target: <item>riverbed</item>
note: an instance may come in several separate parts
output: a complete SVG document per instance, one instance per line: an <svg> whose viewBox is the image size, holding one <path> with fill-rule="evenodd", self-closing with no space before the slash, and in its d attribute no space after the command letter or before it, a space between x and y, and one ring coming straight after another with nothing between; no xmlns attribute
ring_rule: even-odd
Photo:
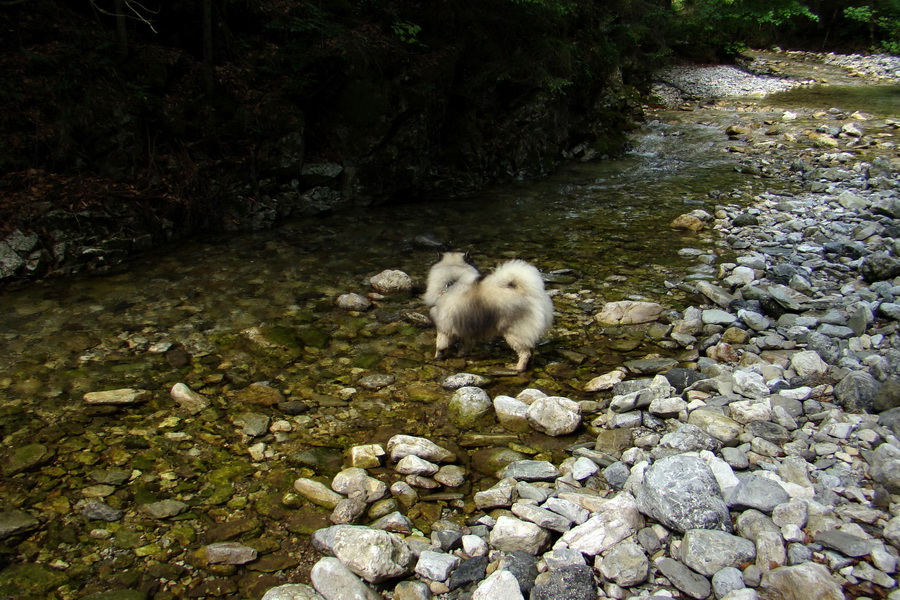
<svg viewBox="0 0 900 600"><path fill-rule="evenodd" d="M710 229L698 233L669 227L675 216L699 210L712 214L723 205L746 206L758 193L797 190L802 183L777 168L810 148L797 132L818 126L829 109L868 114L867 127L879 129L878 140L858 149L863 156L896 156L896 134L888 122L896 87L825 89L807 87L763 99L729 99L679 109L649 109L647 123L633 133L631 150L620 159L569 164L552 177L489 189L475 197L453 203L391 206L288 222L269 232L198 239L172 252L140 258L110 272L42 282L0 296L0 422L7 450L0 490L4 510L26 511L35 521L7 535L2 555L10 566L0 574L0 592L16 597L73 598L116 589L136 590L145 597L256 597L276 582L303 580L311 560L307 535L328 523L329 512L295 497L291 485L296 476L328 478L341 466L343 450L357 443L382 442L399 432L436 439L466 457L476 448L507 444L532 455L560 456L565 446L593 438L586 430L555 440L536 434L513 436L490 421L470 432L458 432L446 419L445 377L463 371L483 377L492 396L532 387L576 400L603 403L603 395L583 391L586 381L636 358L665 355L689 365L697 356L667 344L651 330L602 329L593 318L604 302L645 299L678 311L696 301L688 283L715 279L728 250ZM527 373L511 374L503 368L513 355L501 342L478 347L470 357L433 361L434 334L418 294L438 250L469 250L484 271L506 258L522 258L541 268L555 301L555 323ZM251 568L209 564L196 552L206 543L240 538L266 558ZM415 520L424 529L430 516L463 511L479 476L454 493L425 500ZM375 296L367 279L386 269L404 270L419 287L411 293ZM147 390L142 402L122 406L86 405L85 393L123 388ZM203 395L208 404L195 412L177 406L169 391L178 382ZM336 297L349 292L373 296L374 308L356 313L336 307ZM84 514L93 499L120 513L108 521ZM162 516L146 509L167 501L179 502L183 510ZM765 128L774 131L761 141L751 134ZM259 430L247 425L259 416L266 424ZM785 111L798 111L798 118L785 122Z"/></svg>

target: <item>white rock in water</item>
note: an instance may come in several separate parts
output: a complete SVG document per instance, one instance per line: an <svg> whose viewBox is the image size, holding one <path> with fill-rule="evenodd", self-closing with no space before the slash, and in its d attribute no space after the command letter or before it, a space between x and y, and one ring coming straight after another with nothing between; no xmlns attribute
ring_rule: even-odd
<svg viewBox="0 0 900 600"><path fill-rule="evenodd" d="M593 378L584 387L584 391L589 392L596 392L611 389L617 384L624 380L625 376L625 370L618 369Z"/></svg>
<svg viewBox="0 0 900 600"><path fill-rule="evenodd" d="M355 498L368 503L381 499L387 494L388 488L384 482L369 476L365 470L357 467L350 467L339 472L334 478L331 486L334 491L345 496Z"/></svg>
<svg viewBox="0 0 900 600"><path fill-rule="evenodd" d="M294 489L307 499L317 505L333 510L344 497L336 493L324 484L314 480L306 478L299 478L294 483Z"/></svg>
<svg viewBox="0 0 900 600"><path fill-rule="evenodd" d="M330 557L323 557L313 567L310 574L311 581L316 590L328 599L352 598L354 600L381 600L381 595L377 593L360 579L338 559Z"/></svg>
<svg viewBox="0 0 900 600"><path fill-rule="evenodd" d="M194 415L209 407L210 403L206 397L194 391L184 383L177 383L170 389L170 395L181 408L190 414Z"/></svg>
<svg viewBox="0 0 900 600"><path fill-rule="evenodd" d="M413 474L418 475L429 476L438 472L439 467L433 463L420 458L414 455L409 455L399 460L394 469L399 473L406 475Z"/></svg>
<svg viewBox="0 0 900 600"><path fill-rule="evenodd" d="M558 436L567 434L576 430L581 422L581 409L579 404L568 398L554 396L539 399L529 406L526 412L527 421L537 430L551 436Z"/></svg>
<svg viewBox="0 0 900 600"><path fill-rule="evenodd" d="M527 432L531 430L531 426L528 422L526 414L528 409L528 405L518 399L503 395L493 398L493 404L497 419L502 426L509 431L518 432Z"/></svg>
<svg viewBox="0 0 900 600"><path fill-rule="evenodd" d="M372 302L367 298L355 293L347 293L339 296L336 301L336 304L339 308L350 311L364 311L372 307Z"/></svg>
<svg viewBox="0 0 900 600"><path fill-rule="evenodd" d="M412 288L412 281L409 275L402 271L398 270L385 270L370 279L370 283L377 292L385 293L409 292Z"/></svg>
<svg viewBox="0 0 900 600"><path fill-rule="evenodd" d="M119 389L85 393L83 398L86 403L92 405L122 405L137 404L145 401L150 397L150 392L142 389L123 388Z"/></svg>
<svg viewBox="0 0 900 600"><path fill-rule="evenodd" d="M409 574L416 558L404 541L399 537L389 532L360 526L344 525L336 525L316 531L312 538L314 547L320 551L331 554L353 572L369 582L376 583Z"/></svg>
<svg viewBox="0 0 900 600"><path fill-rule="evenodd" d="M607 326L631 324L638 324L657 320L662 312L663 308L660 304L652 302L629 301L609 302L602 308L601 312L596 314L594 318L601 325Z"/></svg>
<svg viewBox="0 0 900 600"><path fill-rule="evenodd" d="M285 584L271 588L263 595L261 600L326 600L313 588L304 584Z"/></svg>
<svg viewBox="0 0 900 600"><path fill-rule="evenodd" d="M390 454L391 460L398 461L403 457L411 454L432 462L440 463L443 462L451 462L456 458L454 453L444 448L425 438L399 434L390 438L387 445L387 450Z"/></svg>
<svg viewBox="0 0 900 600"><path fill-rule="evenodd" d="M214 564L242 565L257 559L257 552L255 549L236 542L223 542L208 545L205 550L207 562Z"/></svg>

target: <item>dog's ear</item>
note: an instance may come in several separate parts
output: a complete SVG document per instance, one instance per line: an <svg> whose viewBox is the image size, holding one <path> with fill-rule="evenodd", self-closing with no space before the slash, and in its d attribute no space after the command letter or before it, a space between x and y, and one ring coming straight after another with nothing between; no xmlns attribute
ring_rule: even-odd
<svg viewBox="0 0 900 600"><path fill-rule="evenodd" d="M474 260L473 258L468 251L466 252L465 252L463 257L464 261L465 262L473 266L475 266Z"/></svg>

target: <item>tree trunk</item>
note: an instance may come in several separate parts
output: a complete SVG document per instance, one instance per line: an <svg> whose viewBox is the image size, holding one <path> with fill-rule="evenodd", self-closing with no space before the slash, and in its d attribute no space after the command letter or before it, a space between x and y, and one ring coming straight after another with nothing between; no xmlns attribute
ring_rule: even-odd
<svg viewBox="0 0 900 600"><path fill-rule="evenodd" d="M116 25L117 49L120 60L124 60L128 54L127 23L125 13L125 0L115 0L114 6Z"/></svg>

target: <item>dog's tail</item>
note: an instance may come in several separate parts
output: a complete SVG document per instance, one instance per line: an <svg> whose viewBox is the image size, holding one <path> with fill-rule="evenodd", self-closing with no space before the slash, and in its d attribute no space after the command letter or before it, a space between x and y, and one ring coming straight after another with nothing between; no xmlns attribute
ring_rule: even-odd
<svg viewBox="0 0 900 600"><path fill-rule="evenodd" d="M515 259L506 262L497 267L494 271L485 277L484 283L500 293L510 292L520 295L532 297L539 297L545 294L543 281L537 268L522 260Z"/></svg>

